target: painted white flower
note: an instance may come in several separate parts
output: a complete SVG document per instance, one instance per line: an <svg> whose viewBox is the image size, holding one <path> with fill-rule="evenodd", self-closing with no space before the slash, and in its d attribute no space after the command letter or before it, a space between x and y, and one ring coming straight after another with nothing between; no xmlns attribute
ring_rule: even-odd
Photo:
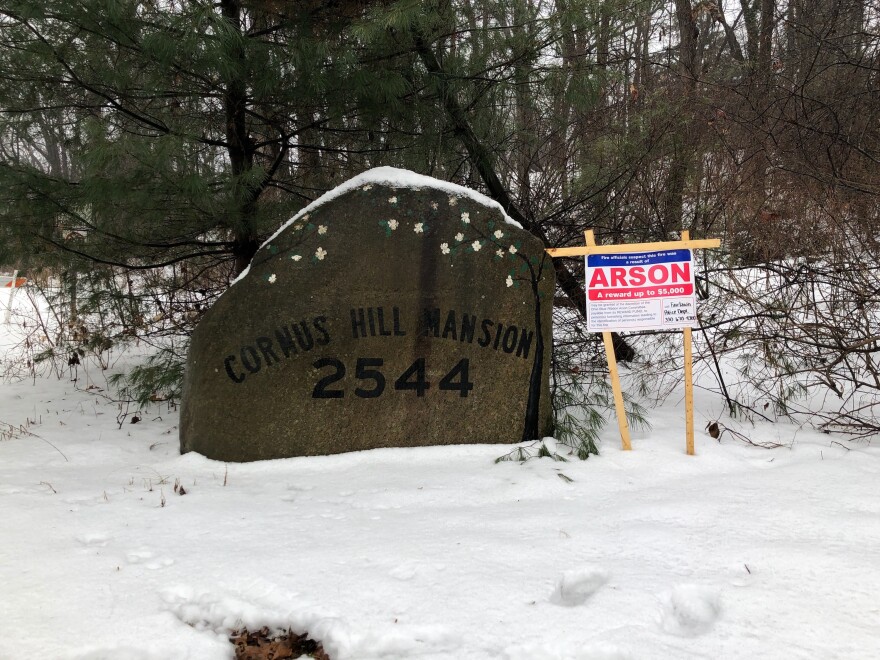
<svg viewBox="0 0 880 660"><path fill-rule="evenodd" d="M319 260L323 260L327 254L327 251L322 248L323 247L318 247L317 252L316 250L315 257Z"/></svg>
<svg viewBox="0 0 880 660"><path fill-rule="evenodd" d="M308 221L308 220L310 216L309 214L305 214L299 219L302 221Z"/></svg>
<svg viewBox="0 0 880 660"><path fill-rule="evenodd" d="M475 252L480 250L482 246L482 244L478 241L480 240L475 240L471 245L472 248Z"/></svg>
<svg viewBox="0 0 880 660"><path fill-rule="evenodd" d="M399 225L398 221L396 219L392 219L388 221L388 225L391 230L396 230Z"/></svg>
<svg viewBox="0 0 880 660"><path fill-rule="evenodd" d="M453 197L449 197L448 202L450 206L456 206L457 204L457 198Z"/></svg>
<svg viewBox="0 0 880 660"><path fill-rule="evenodd" d="M440 247L442 254L449 254L450 252L449 244L447 243L441 243Z"/></svg>
<svg viewBox="0 0 880 660"><path fill-rule="evenodd" d="M508 275L506 279L506 283L507 287L512 287L514 282L512 276Z"/></svg>
<svg viewBox="0 0 880 660"><path fill-rule="evenodd" d="M373 185L371 184L367 184L362 187L363 192L364 191L368 191L372 189Z"/></svg>
<svg viewBox="0 0 880 660"><path fill-rule="evenodd" d="M275 275L274 273L269 276L268 281L271 284L275 283L277 279L276 274Z"/></svg>
<svg viewBox="0 0 880 660"><path fill-rule="evenodd" d="M456 234L455 239L458 242L460 242L464 240L464 234L460 232Z"/></svg>
<svg viewBox="0 0 880 660"><path fill-rule="evenodd" d="M469 224L470 223L469 212L463 212L461 215L461 219L465 224Z"/></svg>
<svg viewBox="0 0 880 660"><path fill-rule="evenodd" d="M396 204L397 202L398 201L396 196L393 196L388 199L388 203L392 204Z"/></svg>
<svg viewBox="0 0 880 660"><path fill-rule="evenodd" d="M500 230L496 230L494 233L494 237L497 239L501 239L503 236L503 232Z"/></svg>
<svg viewBox="0 0 880 660"><path fill-rule="evenodd" d="M497 251L496 249L496 254L499 258L503 258L505 253L504 252L502 249L498 249Z"/></svg>
<svg viewBox="0 0 880 660"><path fill-rule="evenodd" d="M432 201L431 203L431 207L433 210L437 210L439 205L438 204L436 201Z"/></svg>
<svg viewBox="0 0 880 660"><path fill-rule="evenodd" d="M510 254L516 254L517 250L518 249L514 246L516 245L510 245L509 250Z"/></svg>
<svg viewBox="0 0 880 660"><path fill-rule="evenodd" d="M295 254L291 256L291 259L294 261L300 261L302 258L302 256L297 254Z"/></svg>
<svg viewBox="0 0 880 660"><path fill-rule="evenodd" d="M318 228L318 234L322 235L327 233L327 227L324 225L319 225Z"/></svg>
<svg viewBox="0 0 880 660"><path fill-rule="evenodd" d="M424 223L420 222L414 225L414 232L417 233L423 233L424 229Z"/></svg>

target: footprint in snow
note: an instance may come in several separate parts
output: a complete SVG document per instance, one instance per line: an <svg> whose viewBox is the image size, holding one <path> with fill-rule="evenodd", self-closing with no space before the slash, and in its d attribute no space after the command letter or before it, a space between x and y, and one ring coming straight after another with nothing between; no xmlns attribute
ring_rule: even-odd
<svg viewBox="0 0 880 660"><path fill-rule="evenodd" d="M637 659L629 650L617 645L605 642L577 644L555 640L547 640L540 643L521 646L517 645L508 647L504 655L505 660L633 660Z"/></svg>
<svg viewBox="0 0 880 660"><path fill-rule="evenodd" d="M154 570L172 565L175 561L170 558L156 558L154 553L148 549L139 549L131 551L126 554L127 561L131 564L143 564L147 569Z"/></svg>
<svg viewBox="0 0 880 660"><path fill-rule="evenodd" d="M664 631L670 634L687 637L697 636L709 631L720 615L721 611L720 595L717 590L704 586L689 584L682 584L675 587L669 592L663 595L662 600L661 625Z"/></svg>
<svg viewBox="0 0 880 660"><path fill-rule="evenodd" d="M556 589L549 600L556 604L566 606L577 606L584 603L608 581L609 575L605 570L597 567L583 567L585 568L574 569L564 572L557 584Z"/></svg>
<svg viewBox="0 0 880 660"><path fill-rule="evenodd" d="M164 557L145 563L145 567L151 570L156 570L161 568L165 568L174 564L174 560L168 557Z"/></svg>
<svg viewBox="0 0 880 660"><path fill-rule="evenodd" d="M418 572L417 566L414 563L408 562L403 564L402 564L389 571L389 575L394 578L403 581L410 580L415 577Z"/></svg>
<svg viewBox="0 0 880 660"><path fill-rule="evenodd" d="M111 537L108 534L97 532L85 533L77 536L76 539L81 545L88 547L105 547L108 543Z"/></svg>

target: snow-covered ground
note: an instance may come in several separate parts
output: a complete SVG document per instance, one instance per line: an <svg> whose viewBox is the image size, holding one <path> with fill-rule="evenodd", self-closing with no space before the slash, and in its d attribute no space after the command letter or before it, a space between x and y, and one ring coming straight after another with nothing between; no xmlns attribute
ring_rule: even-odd
<svg viewBox="0 0 880 660"><path fill-rule="evenodd" d="M385 450L231 465L177 452L177 413L160 404L143 413L139 424L118 423L119 406L107 399L106 374L94 365L79 367L79 382L49 377L0 384L0 654L1 659L175 660L232 658L228 632L237 627L290 626L321 641L333 660L384 658L453 659L880 658L880 448L781 424L738 427L755 441L785 445L768 451L723 435L721 444L700 432L695 457L685 456L683 407L676 397L650 414L652 430L633 434L633 452L621 452L613 421L606 426L600 455L585 462L494 463L506 447L485 445ZM697 429L723 411L722 401L697 393Z"/></svg>

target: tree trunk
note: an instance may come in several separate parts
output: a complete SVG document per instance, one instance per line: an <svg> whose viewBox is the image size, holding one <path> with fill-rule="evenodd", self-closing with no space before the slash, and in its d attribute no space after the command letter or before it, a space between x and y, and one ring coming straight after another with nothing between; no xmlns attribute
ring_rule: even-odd
<svg viewBox="0 0 880 660"><path fill-rule="evenodd" d="M252 170L255 150L248 131L246 116L248 99L244 78L246 65L242 31L241 6L239 0L221 0L220 5L223 16L241 39L233 44L229 55L232 63L223 96L226 124L226 142L233 180L233 195L236 206L237 216L232 221L233 238L234 274L238 275L248 266L258 247L253 222L256 209L256 199L242 181L245 175Z"/></svg>
<svg viewBox="0 0 880 660"><path fill-rule="evenodd" d="M684 191L692 160L695 156L695 146L697 142L697 122L693 121L693 111L696 98L696 89L700 69L698 55L698 31L690 0L675 0L676 14L680 37L679 50L679 82L678 86L680 94L678 109L673 118L672 143L672 153L666 181L665 190L661 201L660 240L667 240L671 232L681 231L683 227L683 213Z"/></svg>

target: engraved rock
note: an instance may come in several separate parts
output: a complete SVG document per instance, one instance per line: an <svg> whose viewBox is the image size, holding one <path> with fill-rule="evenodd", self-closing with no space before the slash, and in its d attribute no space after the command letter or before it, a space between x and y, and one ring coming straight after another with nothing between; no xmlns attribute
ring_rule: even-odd
<svg viewBox="0 0 880 660"><path fill-rule="evenodd" d="M193 333L184 381L180 435L181 452L196 451L217 460L246 461L379 448L472 443L510 443L550 434L551 420L548 383L554 271L541 242L507 218L499 205L474 191L402 170L377 167L325 194L287 223L260 248L250 266L205 315Z"/></svg>

